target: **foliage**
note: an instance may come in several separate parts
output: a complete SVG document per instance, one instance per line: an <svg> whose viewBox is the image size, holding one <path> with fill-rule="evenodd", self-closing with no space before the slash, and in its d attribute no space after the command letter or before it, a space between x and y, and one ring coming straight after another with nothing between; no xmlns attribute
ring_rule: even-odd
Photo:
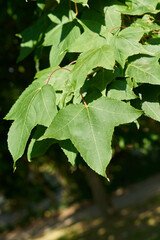
<svg viewBox="0 0 160 240"><path fill-rule="evenodd" d="M137 120L141 115L145 115L157 121L160 121L160 108L159 104L160 86L160 68L159 64L160 50L159 40L160 32L159 18L160 0L151 1L145 0L107 1L103 0L95 2L85 0L69 2L67 0L55 1L49 0L44 5L43 1L36 2L39 10L38 18L35 23L20 34L22 38L20 55L18 61L22 60L34 51L36 66L38 71L32 84L24 91L4 119L14 121L9 131L8 138L8 146L15 163L23 154L29 139L28 154L29 160L35 156L38 148L46 150L53 143L58 142L72 164L75 164L77 152L81 155L87 164L100 175L105 176L105 169L112 156L111 144L114 128L120 125L133 122L138 125ZM49 50L49 68L39 71L44 50ZM36 137L40 127L40 124L47 130ZM48 144L48 139L52 139Z"/></svg>

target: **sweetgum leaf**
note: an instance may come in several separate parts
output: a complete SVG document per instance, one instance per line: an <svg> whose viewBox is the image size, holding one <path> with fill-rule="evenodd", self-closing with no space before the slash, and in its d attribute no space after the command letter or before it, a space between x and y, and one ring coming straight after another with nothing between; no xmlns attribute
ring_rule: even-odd
<svg viewBox="0 0 160 240"><path fill-rule="evenodd" d="M68 66L64 66L67 70L62 69L58 66L45 69L38 72L35 77L36 79L41 85L42 86L46 83L51 73L53 73L50 78L49 83L50 84L53 86L56 93L56 103L57 105L62 104L63 106L62 102L64 103L68 102L68 99L65 97L71 93L70 89L71 87L69 83L68 84L69 80L70 72L68 70L69 70L72 70L74 66L72 65Z"/></svg>
<svg viewBox="0 0 160 240"><path fill-rule="evenodd" d="M37 141L37 139L39 139L44 133L46 129L46 127L38 125L36 128L36 129L31 139L28 147L27 154L28 161L32 161L33 158L40 156L46 153L46 152L50 147L52 145L57 142L55 141L57 140L51 139L46 139L42 141Z"/></svg>
<svg viewBox="0 0 160 240"><path fill-rule="evenodd" d="M146 33L147 32L155 30L159 30L160 28L160 27L155 21L154 23L154 18L150 15L149 14L145 14L142 18L138 18L133 24L130 25L136 27L140 27L144 29L145 29Z"/></svg>
<svg viewBox="0 0 160 240"><path fill-rule="evenodd" d="M65 55L68 50L69 46L74 43L76 39L80 36L80 29L76 22L73 22L63 25L61 35L61 37L58 44L59 45L53 44L54 40L53 39L52 46L50 53L50 66L52 66L59 65Z"/></svg>
<svg viewBox="0 0 160 240"><path fill-rule="evenodd" d="M46 129L46 127L42 126L37 126L36 130L32 138L28 147L27 155L28 161L31 161L33 158L38 157L46 153L46 152L53 144L58 143L61 147L63 151L67 157L69 162L73 165L75 165L75 160L77 155L77 151L73 145L70 140L66 140L60 141L53 139L46 139L41 141L37 141L44 133Z"/></svg>
<svg viewBox="0 0 160 240"><path fill-rule="evenodd" d="M71 44L68 49L69 52L82 52L89 51L91 49L95 48L100 47L106 44L106 39L101 36L98 34L87 29L86 29L84 33L79 36L76 41Z"/></svg>
<svg viewBox="0 0 160 240"><path fill-rule="evenodd" d="M125 63L125 61L129 56L141 53L147 54L147 52L139 42L139 41L142 37L144 33L144 31L142 28L138 27L128 27L124 29L117 35L110 35L109 44L113 47L114 51L115 57L118 63L123 67L124 67Z"/></svg>
<svg viewBox="0 0 160 240"><path fill-rule="evenodd" d="M137 110L123 102L116 100L101 97L101 98L93 102L87 106L81 104L75 105L71 104L59 111L58 113L45 133L40 140L50 138L54 138L60 140L70 139L76 148L89 166L98 173L105 177L105 170L111 158L111 141L113 132L115 126L122 124L131 122L137 119L141 115L141 111Z"/></svg>
<svg viewBox="0 0 160 240"><path fill-rule="evenodd" d="M61 141L58 141L58 142L61 148L68 159L68 160L73 166L75 165L75 161L77 156L77 152L78 154L77 150L69 139Z"/></svg>
<svg viewBox="0 0 160 240"><path fill-rule="evenodd" d="M128 76L132 78L138 83L146 83L160 85L160 66L157 58L155 57L151 57L147 56L145 57L141 57L130 63L129 64L126 70L126 76Z"/></svg>
<svg viewBox="0 0 160 240"><path fill-rule="evenodd" d="M75 25L73 22L68 22L66 23L57 25L56 27L55 24L51 25L50 26L46 34L45 35L44 41L43 45L46 46L58 45L61 41L65 39L65 38L68 34L73 29Z"/></svg>
<svg viewBox="0 0 160 240"><path fill-rule="evenodd" d="M55 66L53 67L47 68L36 73L35 77L36 81L40 83L42 87L44 85L45 85L49 77L52 72L55 71L52 75L51 76L49 82L50 85L54 86L54 90L63 90L63 88L65 84L66 81L68 80L70 72L66 70L62 69L61 70L59 66ZM66 68L71 70L74 67L72 66L66 66ZM58 69L60 70L56 71L54 70Z"/></svg>
<svg viewBox="0 0 160 240"><path fill-rule="evenodd" d="M8 146L14 160L14 162L21 157L23 153L28 139L30 135L31 131L37 124L41 125L48 126L57 112L56 103L56 98L54 90L51 85L45 85L42 88L38 82L35 82L25 91L15 104L6 117L6 119L10 119L14 120L14 121L9 131L8 136Z"/></svg>
<svg viewBox="0 0 160 240"><path fill-rule="evenodd" d="M89 72L90 71L94 68L98 66L108 69L113 69L115 62L115 60L113 50L109 45L104 45L101 47L95 48L90 50L83 53L79 56L77 61L72 71L71 72L71 84L75 90L80 88L84 83L86 77Z"/></svg>
<svg viewBox="0 0 160 240"><path fill-rule="evenodd" d="M160 86L156 86L147 84L146 85L142 85L140 88L140 91L142 95L142 108L146 116L147 116L155 120L160 122Z"/></svg>
<svg viewBox="0 0 160 240"><path fill-rule="evenodd" d="M127 0L126 3L128 5L128 9L122 12L125 14L136 15L141 15L148 12L155 13L156 11L156 7L159 2L159 0L151 0L153 1L147 0Z"/></svg>
<svg viewBox="0 0 160 240"><path fill-rule="evenodd" d="M83 89L86 89L88 93L92 92L92 87L93 89L95 88L99 90L102 94L104 96L106 96L106 88L116 77L120 77L121 75L120 70L119 72L117 68L113 69L115 70L111 70L101 69L96 73L94 77L93 77L84 83Z"/></svg>
<svg viewBox="0 0 160 240"><path fill-rule="evenodd" d="M19 58L18 56L17 62L19 62L21 61L29 55L34 49L40 39L41 39L43 30L45 28L46 22L45 23L43 17L42 17L33 25L25 29L22 33L17 35L18 36L22 38L21 46L20 51Z"/></svg>
<svg viewBox="0 0 160 240"><path fill-rule="evenodd" d="M53 46L51 47L50 56L50 66L52 66L59 65L62 60L64 57L67 51L69 46L74 43L74 42L80 35L80 29L78 24L76 20L75 19L75 13L71 10L64 9L59 8L54 11L55 12L49 14L49 17L53 23L50 25L45 34L45 36L43 44L45 46Z"/></svg>
<svg viewBox="0 0 160 240"><path fill-rule="evenodd" d="M112 82L108 88L107 95L109 97L114 99L123 100L129 100L137 98L137 97L133 91L132 92L131 85L130 87L126 80L118 80L120 79L117 80Z"/></svg>
<svg viewBox="0 0 160 240"><path fill-rule="evenodd" d="M121 26L121 14L118 10L116 6L112 5L114 6L105 7L104 11L105 15L105 24L108 31L109 31L120 26ZM116 29L111 32L117 31L117 29Z"/></svg>

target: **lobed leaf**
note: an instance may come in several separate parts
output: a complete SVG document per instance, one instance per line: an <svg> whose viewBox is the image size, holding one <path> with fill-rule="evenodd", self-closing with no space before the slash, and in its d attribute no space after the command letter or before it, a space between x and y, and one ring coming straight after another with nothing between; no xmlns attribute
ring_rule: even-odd
<svg viewBox="0 0 160 240"><path fill-rule="evenodd" d="M58 143L61 147L63 151L67 157L69 162L73 165L75 165L75 160L77 155L77 151L73 145L70 140L58 141L54 139L46 139L42 141L37 141L44 133L46 129L46 127L42 126L37 126L36 130L32 138L28 147L27 155L28 161L31 161L33 158L38 157L46 153L46 152L53 144Z"/></svg>
<svg viewBox="0 0 160 240"><path fill-rule="evenodd" d="M126 3L128 7L125 11L123 11L124 14L137 15L141 15L145 13L152 12L150 13L154 13L158 12L156 10L157 5L159 2L159 0L151 0L153 1L147 0L128 0L124 3Z"/></svg>
<svg viewBox="0 0 160 240"><path fill-rule="evenodd" d="M128 66L126 70L126 76L128 76L132 78L138 83L146 83L160 85L160 66L157 58L155 57L147 56L145 57L141 57L135 60L128 64Z"/></svg>
<svg viewBox="0 0 160 240"><path fill-rule="evenodd" d="M76 105L71 104L64 109L60 110L45 133L41 140L48 138L52 138L60 140L70 139L83 158L90 167L98 173L105 177L105 170L111 158L111 141L113 132L115 126L126 123L131 122L135 120L141 115L141 111L137 110L130 106L124 103L119 101L102 97L97 100L86 106L80 104Z"/></svg>
<svg viewBox="0 0 160 240"><path fill-rule="evenodd" d="M160 86L156 86L147 84L146 85L142 85L140 88L140 90L142 97L142 108L146 116L147 116L155 120L160 122L160 98L159 100L160 94Z"/></svg>
<svg viewBox="0 0 160 240"><path fill-rule="evenodd" d="M37 44L40 40L42 36L43 30L46 24L44 21L43 17L41 17L35 24L31 26L26 29L20 34L16 35L23 39L22 40L20 51L19 58L18 56L17 62L19 62L21 61L29 55L34 49Z"/></svg>
<svg viewBox="0 0 160 240"><path fill-rule="evenodd" d="M107 93L107 96L114 99L121 100L129 100L137 98L137 97L133 91L131 86L127 83L127 81L123 79L124 80L118 80L114 81L109 85Z"/></svg>
<svg viewBox="0 0 160 240"><path fill-rule="evenodd" d="M42 87L36 82L30 86L20 98L16 103L9 113L6 117L6 119L14 119L8 134L8 146L14 160L14 162L21 157L23 153L28 139L30 135L31 131L37 124L41 125L48 126L57 112L56 103L56 98L54 90L52 86L46 85Z"/></svg>
<svg viewBox="0 0 160 240"><path fill-rule="evenodd" d="M104 8L105 18L105 25L108 31L111 31L112 29L112 33L113 32L118 30L116 28L121 26L121 13L115 5L111 6L109 6Z"/></svg>
<svg viewBox="0 0 160 240"><path fill-rule="evenodd" d="M79 56L76 64L71 72L71 84L75 90L81 88L84 83L85 79L87 76L87 75L93 68L98 67L102 67L108 69L113 69L115 62L115 60L113 50L110 46L106 44L101 47L95 48L83 53Z"/></svg>
<svg viewBox="0 0 160 240"><path fill-rule="evenodd" d="M122 30L118 35L114 35L110 34L109 43L113 48L114 50L115 57L118 63L123 67L124 67L126 59L130 56L141 53L147 54L148 53L139 42L139 41L142 37L144 33L144 31L142 28L138 27L127 27L127 28Z"/></svg>

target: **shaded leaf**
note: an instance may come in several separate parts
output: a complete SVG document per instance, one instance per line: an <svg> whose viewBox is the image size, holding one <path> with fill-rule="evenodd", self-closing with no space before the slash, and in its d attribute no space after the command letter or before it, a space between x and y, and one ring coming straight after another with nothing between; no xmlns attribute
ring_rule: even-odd
<svg viewBox="0 0 160 240"><path fill-rule="evenodd" d="M22 38L22 41L20 51L19 58L18 56L17 62L19 62L21 61L29 55L34 49L37 44L40 40L42 36L43 30L45 28L46 22L45 24L44 20L42 16L35 24L27 28L20 34L17 35Z"/></svg>
<svg viewBox="0 0 160 240"><path fill-rule="evenodd" d="M102 92L106 90L107 85L111 83L116 77L120 77L122 73L117 68L113 70L110 70L102 69L96 73L96 75L84 84L84 88L95 87L101 91Z"/></svg>
<svg viewBox="0 0 160 240"><path fill-rule="evenodd" d="M56 143L59 143L63 151L67 157L69 162L73 165L75 165L75 160L77 155L77 151L73 145L70 140L66 140L60 141L53 139L46 139L41 141L37 141L44 133L46 129L46 127L42 126L37 126L36 130L32 138L28 147L27 155L28 161L31 161L33 158L38 157L46 153L46 152L51 146L52 145Z"/></svg>
<svg viewBox="0 0 160 240"><path fill-rule="evenodd" d="M71 0L76 3L80 3L84 5L87 5L88 1L89 0Z"/></svg>
<svg viewBox="0 0 160 240"><path fill-rule="evenodd" d="M149 117L157 121L160 121L160 86L145 85L144 87L144 84L142 88L142 86L140 87L140 91L142 95L142 108L145 114Z"/></svg>
<svg viewBox="0 0 160 240"><path fill-rule="evenodd" d="M137 98L137 97L133 91L132 90L131 86L129 86L126 80L121 80L117 79L119 80L114 81L110 84L107 92L107 96L114 99L123 100L129 100Z"/></svg>
<svg viewBox="0 0 160 240"><path fill-rule="evenodd" d="M76 149L72 143L68 138L67 140L59 141L59 145L60 145L63 151L67 157L69 162L74 166L75 165L75 161L77 156L77 152L78 153Z"/></svg>
<svg viewBox="0 0 160 240"><path fill-rule="evenodd" d="M46 153L46 152L49 148L52 145L57 142L56 140L52 139L46 139L42 141L37 141L37 139L39 139L44 133L46 129L46 127L42 126L37 126L35 133L34 133L32 138L30 142L28 147L27 154L28 161L30 161L34 158L42 155Z"/></svg>
<svg viewBox="0 0 160 240"><path fill-rule="evenodd" d="M59 42L55 43L53 38L52 47L50 53L50 66L52 66L59 65L69 48L71 44L73 44L80 35L80 29L76 22L72 22L63 25Z"/></svg>

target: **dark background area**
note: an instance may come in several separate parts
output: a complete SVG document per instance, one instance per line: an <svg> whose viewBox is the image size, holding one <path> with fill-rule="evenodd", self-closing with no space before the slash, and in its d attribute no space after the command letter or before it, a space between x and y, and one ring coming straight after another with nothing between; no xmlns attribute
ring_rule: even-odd
<svg viewBox="0 0 160 240"><path fill-rule="evenodd" d="M7 135L11 122L1 119L6 115L10 108L21 93L33 80L36 71L35 67L34 54L29 55L26 59L19 63L16 62L19 53L20 43L20 39L14 34L19 33L36 21L38 14L36 2L14 1L7 1L3 0L0 4L1 13L0 18L1 25L0 32L0 68L1 86L0 99L1 105L0 109L1 113L0 134L1 132L0 143L0 217L9 216L4 225L0 226L1 231L8 227L13 227L19 221L10 221L13 213L19 211L24 220L20 220L21 224L24 224L34 217L43 216L47 210L53 212L60 208L64 208L76 202L80 202L86 199L90 201L94 201L104 208L103 202L107 200L107 208L109 208L110 197L113 191L120 187L125 187L132 183L138 182L160 171L160 163L159 158L160 152L159 123L144 117L140 119L140 128L138 131L135 123L116 128L113 140L113 158L107 170L107 173L111 181L110 183L90 170L79 156L77 158L78 165L74 168L68 163L66 157L60 149L58 145L51 146L46 155L35 159L32 163L28 163L25 154L17 163L17 169L13 174L13 161L7 146ZM41 62L41 69L48 67L47 54L44 50Z"/></svg>

